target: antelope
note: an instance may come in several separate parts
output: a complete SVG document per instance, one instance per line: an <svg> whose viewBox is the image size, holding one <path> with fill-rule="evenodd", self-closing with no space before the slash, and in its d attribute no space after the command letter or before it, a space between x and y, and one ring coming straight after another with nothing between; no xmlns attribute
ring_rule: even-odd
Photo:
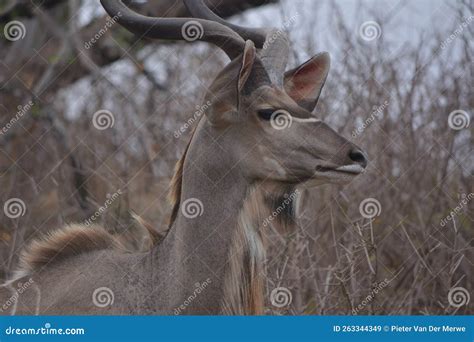
<svg viewBox="0 0 474 342"><path fill-rule="evenodd" d="M347 183L366 170L367 160L364 151L344 138L313 114L329 71L330 59L328 53L320 53L294 69L287 70L290 49L287 36L278 29L251 29L229 23L212 12L202 0L183 0L192 17L186 18L156 18L140 15L119 0L101 0L102 6L111 17L117 18L119 24L139 36L157 39L186 40L184 27L193 23L200 31L196 40L211 43L223 50L230 60L213 81L204 97L208 107L196 126L182 158L178 161L170 187L170 198L173 208L167 234L147 252L129 252L118 239L99 226L89 227L71 225L32 243L21 255L19 269L10 281L0 288L0 304L17 294L13 305L2 310L3 314L86 315L212 314L263 315L266 304L263 267L265 260L264 222L289 195L301 187L311 187L327 183ZM295 198L271 223L286 231L294 229L299 200ZM97 296L99 289L105 289L108 301L104 304ZM17 288L27 282L32 284L19 295Z"/></svg>

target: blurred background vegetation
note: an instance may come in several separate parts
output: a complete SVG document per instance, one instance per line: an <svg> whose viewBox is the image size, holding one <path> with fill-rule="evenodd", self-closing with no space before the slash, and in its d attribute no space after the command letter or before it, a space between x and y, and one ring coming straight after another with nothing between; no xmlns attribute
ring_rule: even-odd
<svg viewBox="0 0 474 342"><path fill-rule="evenodd" d="M268 232L271 245L266 272L269 291L279 285L291 289L291 306L279 309L268 303L268 314L473 314L474 298L460 308L449 304L448 291L461 286L474 297L473 252L474 233L472 192L474 167L472 124L458 130L449 126L448 114L462 109L470 119L474 106L474 0L402 1L301 0L261 1L214 0L209 2L218 14L247 26L276 26L288 32L293 47L292 66L323 50L332 54L332 69L316 114L368 152L370 161L367 173L346 187L330 185L304 191L298 232L286 237ZM108 21L98 2L74 0L25 1L4 0L0 2L0 205L12 198L22 199L26 207L24 215L14 219L0 213L0 279L5 279L14 269L21 248L31 239L70 222L84 222L120 189L120 204L107 209L99 219L110 229L123 232L122 214L131 209L145 218L159 231L164 231L171 210L165 198L175 162L182 155L192 129L176 134L194 115L210 82L227 61L219 50L205 45L142 40ZM187 14L180 0L162 0L135 4L136 10L149 15L181 16ZM113 113L114 127L100 131L93 126L93 114L104 109ZM369 220L360 215L359 204L368 197L380 202L380 214ZM14 20L24 25L24 37L14 41L6 37L6 26ZM364 37L362 26L370 20L378 25L375 38ZM442 222L458 207L452 219Z"/></svg>

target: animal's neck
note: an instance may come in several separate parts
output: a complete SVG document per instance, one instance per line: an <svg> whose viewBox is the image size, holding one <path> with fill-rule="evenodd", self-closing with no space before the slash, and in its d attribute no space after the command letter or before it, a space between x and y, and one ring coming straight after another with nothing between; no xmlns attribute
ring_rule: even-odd
<svg viewBox="0 0 474 342"><path fill-rule="evenodd" d="M203 132L197 132L193 138L184 161L179 208L176 212L176 217L165 240L157 247L153 254L153 265L159 269L154 278L153 282L161 284L168 299L167 306L176 313L187 314L215 314L220 312L223 298L223 285L228 264L228 255L234 229L237 224L239 212L244 202L249 184L241 175L237 168L232 168L234 162L231 155L224 153L214 140ZM206 283L205 289L196 294L198 284Z"/></svg>
<svg viewBox="0 0 474 342"><path fill-rule="evenodd" d="M273 220L272 212L277 212L278 218L274 223L292 213L291 202L282 205L283 193L288 193L288 188L265 184L250 184L241 174L231 157L220 151L212 151L213 140L195 142L190 145L184 165L179 209L176 213L176 218L167 237L157 249L154 260L161 271L157 273L154 283L160 284L169 299L168 305L176 314L214 314L218 313L247 314L258 314L263 312L263 266L265 250L262 236L263 230L269 224L268 219ZM200 145L204 146L200 150L195 148ZM278 206L283 210L274 210ZM163 282L163 277L169 279Z"/></svg>

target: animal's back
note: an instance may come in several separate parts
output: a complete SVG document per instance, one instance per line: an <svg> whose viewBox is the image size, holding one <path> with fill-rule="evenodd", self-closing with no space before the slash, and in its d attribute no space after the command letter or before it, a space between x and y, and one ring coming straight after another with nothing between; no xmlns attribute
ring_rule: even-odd
<svg viewBox="0 0 474 342"><path fill-rule="evenodd" d="M15 312L7 312L2 314L29 315L39 314L44 315L112 315L139 314L138 309L143 305L142 299L150 290L144 287L146 274L142 263L146 258L146 254L125 254L112 250L101 250L75 256L59 262L34 274L26 276L10 283L10 287L16 289L26 287L18 296ZM22 286L28 282L31 284L27 287Z"/></svg>
<svg viewBox="0 0 474 342"><path fill-rule="evenodd" d="M130 314L135 313L142 304L140 298L142 293L150 291L139 284L147 283L139 279L143 277L143 262L147 255L142 251L144 244L137 251L136 245L138 234L151 241L146 249L150 250L159 237L148 227L144 227L137 221L142 230L137 234L116 235L99 226L69 225L53 232L42 238L35 240L26 247L21 254L19 267L14 276L6 285L0 287L0 295L1 303L12 302L0 314L32 315L37 314L47 315Z"/></svg>

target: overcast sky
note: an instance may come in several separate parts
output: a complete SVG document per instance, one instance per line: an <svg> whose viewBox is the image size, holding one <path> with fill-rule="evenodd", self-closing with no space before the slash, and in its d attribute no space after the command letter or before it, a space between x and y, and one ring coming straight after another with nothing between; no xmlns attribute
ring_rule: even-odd
<svg viewBox="0 0 474 342"><path fill-rule="evenodd" d="M335 15L331 10L333 2L338 6L345 22L354 34L354 39L358 39L360 26L367 21L376 21L381 27L382 38L389 43L387 53L396 53L405 44L417 45L422 32L429 33L435 28L446 32L447 36L459 25L459 21L452 7L455 1L444 0L293 0L281 0L280 4L270 5L250 10L243 14L232 18L233 22L243 25L256 27L269 26L289 29L292 34L291 39L302 60L310 57L305 54L305 49L299 47L307 42L309 36L315 43L316 52L323 51L329 51L334 61L341 58ZM79 18L82 25L89 23L92 18L104 15L104 11L98 2L84 2ZM147 60L159 80L165 75L166 64L170 61L161 59L159 54L172 55L165 51L174 47L162 46L156 55ZM68 116L73 118L78 114L78 110L85 104L76 102L68 94L73 94L79 86L84 92L91 89L90 84L87 79L79 82L70 89L63 94L68 97L67 102L75 104L70 106ZM134 68L126 61L121 61L108 68L114 68L115 72L107 72L108 75L116 75L119 79L116 84L123 84L120 79L134 74ZM449 49L455 49L457 43L453 42ZM474 26L474 20L469 24ZM194 45L191 49L198 48ZM338 64L334 63L333 68Z"/></svg>

